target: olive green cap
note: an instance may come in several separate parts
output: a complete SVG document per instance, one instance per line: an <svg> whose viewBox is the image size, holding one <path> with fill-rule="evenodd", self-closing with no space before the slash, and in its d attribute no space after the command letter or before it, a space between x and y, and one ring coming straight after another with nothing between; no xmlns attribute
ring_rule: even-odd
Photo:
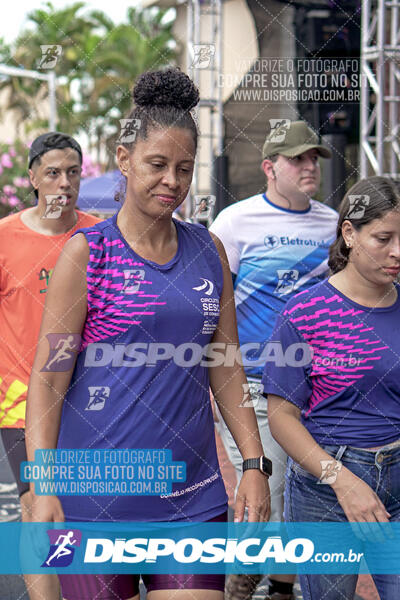
<svg viewBox="0 0 400 600"><path fill-rule="evenodd" d="M289 158L297 156L311 149L316 149L321 157L327 158L331 158L332 155L329 149L319 144L319 140L317 134L303 121L295 121L291 122L288 118L279 120L274 119L274 125L267 137L263 146L263 158L267 158L274 155L278 154Z"/></svg>

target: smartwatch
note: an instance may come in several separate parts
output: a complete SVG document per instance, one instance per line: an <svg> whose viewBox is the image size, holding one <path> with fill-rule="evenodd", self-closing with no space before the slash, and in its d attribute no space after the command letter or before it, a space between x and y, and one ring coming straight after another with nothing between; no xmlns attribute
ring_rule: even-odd
<svg viewBox="0 0 400 600"><path fill-rule="evenodd" d="M259 458L252 458L244 460L242 468L243 469L243 473L247 470L252 469L256 469L260 471L266 476L268 477L272 475L272 463L269 459L264 456L260 456Z"/></svg>

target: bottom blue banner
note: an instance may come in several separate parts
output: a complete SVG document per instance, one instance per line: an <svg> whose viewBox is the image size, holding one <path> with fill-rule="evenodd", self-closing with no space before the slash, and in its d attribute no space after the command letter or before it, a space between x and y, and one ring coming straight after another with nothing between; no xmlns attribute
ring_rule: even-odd
<svg viewBox="0 0 400 600"><path fill-rule="evenodd" d="M105 523L70 522L66 523L6 523L0 525L0 574L29 573L108 573L113 574L188 573L369 573L400 573L400 523L241 523Z"/></svg>

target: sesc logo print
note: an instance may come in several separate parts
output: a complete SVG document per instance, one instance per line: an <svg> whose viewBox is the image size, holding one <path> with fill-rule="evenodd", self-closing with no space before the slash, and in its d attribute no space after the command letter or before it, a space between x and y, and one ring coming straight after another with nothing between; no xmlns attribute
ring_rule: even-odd
<svg viewBox="0 0 400 600"><path fill-rule="evenodd" d="M196 291L203 291L203 293L207 295L211 295L214 289L214 283L207 279L201 278L203 282L203 284L196 287L191 288Z"/></svg>
<svg viewBox="0 0 400 600"><path fill-rule="evenodd" d="M47 531L48 537L49 535L50 546L48 554L44 562L41 566L44 567L66 567L71 564L74 556L75 548L80 546L82 536L81 531L77 530L59 529L52 529Z"/></svg>

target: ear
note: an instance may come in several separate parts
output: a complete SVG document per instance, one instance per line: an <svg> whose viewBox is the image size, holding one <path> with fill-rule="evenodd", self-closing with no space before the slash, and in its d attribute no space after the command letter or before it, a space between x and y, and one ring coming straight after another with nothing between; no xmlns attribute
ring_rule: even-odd
<svg viewBox="0 0 400 600"><path fill-rule="evenodd" d="M29 169L28 172L30 181L32 185L35 189L38 189L39 185L37 174L37 171L35 170Z"/></svg>
<svg viewBox="0 0 400 600"><path fill-rule="evenodd" d="M275 179L274 167L274 163L270 160L265 158L261 164L261 167L263 171L267 178L268 182Z"/></svg>
<svg viewBox="0 0 400 600"><path fill-rule="evenodd" d="M347 246L348 247L352 247L354 243L354 236L355 232L354 228L352 224L349 220L344 220L341 229L343 238Z"/></svg>
<svg viewBox="0 0 400 600"><path fill-rule="evenodd" d="M119 168L121 172L126 177L130 169L130 164L129 160L130 156L130 153L128 149L121 145L120 144L117 148L116 154L117 162Z"/></svg>

